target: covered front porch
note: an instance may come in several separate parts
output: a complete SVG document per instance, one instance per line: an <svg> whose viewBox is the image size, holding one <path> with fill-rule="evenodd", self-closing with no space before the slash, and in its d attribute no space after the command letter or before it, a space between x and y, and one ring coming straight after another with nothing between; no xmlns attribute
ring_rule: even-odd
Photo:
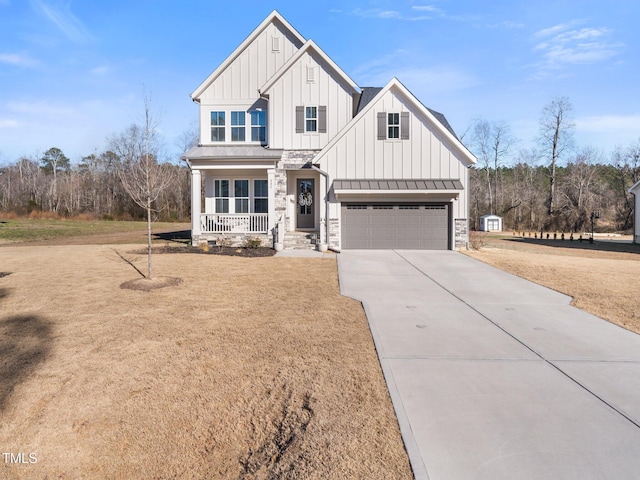
<svg viewBox="0 0 640 480"><path fill-rule="evenodd" d="M192 244L224 241L236 245L241 245L249 238L260 238L263 245L278 248L314 248L321 243L325 230L324 220L326 208L326 178L307 161L293 160L289 152L277 152L261 148L255 153L267 158L213 158L206 155L230 153L241 153L240 149L204 147L197 147L185 155L191 169L192 235Z"/></svg>

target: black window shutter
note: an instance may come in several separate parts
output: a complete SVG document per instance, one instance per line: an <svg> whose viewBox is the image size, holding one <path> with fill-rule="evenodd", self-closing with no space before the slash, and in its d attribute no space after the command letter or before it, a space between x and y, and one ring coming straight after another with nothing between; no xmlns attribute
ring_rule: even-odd
<svg viewBox="0 0 640 480"><path fill-rule="evenodd" d="M400 125L400 138L404 140L409 140L410 122L410 112L401 112Z"/></svg>
<svg viewBox="0 0 640 480"><path fill-rule="evenodd" d="M319 106L318 109L318 132L321 133L326 133L327 131L327 117L326 113L327 111L327 107L325 106Z"/></svg>
<svg viewBox="0 0 640 480"><path fill-rule="evenodd" d="M387 125L386 112L377 112L377 136L378 140L387 140Z"/></svg>
<svg viewBox="0 0 640 480"><path fill-rule="evenodd" d="M295 123L295 128L296 133L304 133L304 106L296 106L295 109L295 116L296 114Z"/></svg>

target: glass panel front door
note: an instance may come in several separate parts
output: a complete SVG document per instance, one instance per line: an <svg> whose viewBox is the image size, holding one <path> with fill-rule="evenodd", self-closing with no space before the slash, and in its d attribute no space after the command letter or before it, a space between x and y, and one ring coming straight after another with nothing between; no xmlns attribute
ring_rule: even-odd
<svg viewBox="0 0 640 480"><path fill-rule="evenodd" d="M314 185L314 179L297 179L297 200L296 204L297 212L297 228L308 229L314 228L315 224L315 219L314 214L315 210Z"/></svg>

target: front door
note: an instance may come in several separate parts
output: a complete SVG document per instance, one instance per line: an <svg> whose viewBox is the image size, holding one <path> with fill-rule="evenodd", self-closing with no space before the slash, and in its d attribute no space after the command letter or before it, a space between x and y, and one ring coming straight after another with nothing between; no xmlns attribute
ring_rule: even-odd
<svg viewBox="0 0 640 480"><path fill-rule="evenodd" d="M297 213L296 224L298 229L313 229L315 226L315 220L314 213L315 209L314 202L314 179L297 179Z"/></svg>

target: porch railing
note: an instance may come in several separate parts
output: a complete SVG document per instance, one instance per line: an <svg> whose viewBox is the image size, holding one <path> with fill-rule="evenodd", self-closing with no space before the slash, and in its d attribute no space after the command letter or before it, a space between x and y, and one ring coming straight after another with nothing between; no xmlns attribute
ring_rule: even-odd
<svg viewBox="0 0 640 480"><path fill-rule="evenodd" d="M201 214L200 219L201 233L267 233L268 229L268 213L247 213L245 214Z"/></svg>

